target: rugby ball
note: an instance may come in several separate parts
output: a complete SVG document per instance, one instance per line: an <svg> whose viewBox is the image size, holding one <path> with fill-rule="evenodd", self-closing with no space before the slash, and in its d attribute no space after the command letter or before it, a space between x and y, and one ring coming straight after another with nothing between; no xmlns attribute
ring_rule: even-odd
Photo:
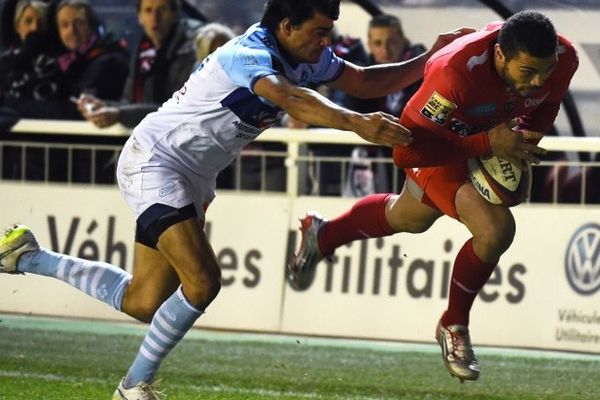
<svg viewBox="0 0 600 400"><path fill-rule="evenodd" d="M521 167L515 165L506 160L500 158L495 156L473 158L468 160L468 171L470 180L478 192L488 201L493 204L511 207L520 204L528 198L530 193L532 176L531 167L529 163Z"/></svg>

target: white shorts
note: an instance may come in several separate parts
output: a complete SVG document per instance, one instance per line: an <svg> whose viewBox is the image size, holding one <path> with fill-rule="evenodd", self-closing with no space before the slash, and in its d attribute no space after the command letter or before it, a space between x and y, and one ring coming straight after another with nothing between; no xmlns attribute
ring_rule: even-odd
<svg viewBox="0 0 600 400"><path fill-rule="evenodd" d="M155 204L162 204L179 209L193 203L199 219L204 219L206 209L215 196L216 176L206 177L195 174L187 168L153 154L142 147L135 138L135 136L131 136L124 146L120 155L117 168L117 178L120 190L125 200L133 211L136 221L142 213Z"/></svg>

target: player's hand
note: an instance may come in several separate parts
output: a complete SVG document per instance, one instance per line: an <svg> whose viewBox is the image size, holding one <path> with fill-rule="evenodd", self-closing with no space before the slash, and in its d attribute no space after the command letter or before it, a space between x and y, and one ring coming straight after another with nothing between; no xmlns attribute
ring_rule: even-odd
<svg viewBox="0 0 600 400"><path fill-rule="evenodd" d="M92 111L88 113L86 119L91 122L95 125L100 128L104 128L113 125L118 122L119 110L115 107L110 107L104 106L97 110Z"/></svg>
<svg viewBox="0 0 600 400"><path fill-rule="evenodd" d="M89 117L92 112L101 108L105 106L105 103L101 100L92 95L86 94L81 94L76 100L77 107L82 116L87 120L90 120Z"/></svg>
<svg viewBox="0 0 600 400"><path fill-rule="evenodd" d="M373 112L375 113L362 114L358 124L356 124L355 132L364 139L372 143L391 147L396 146L408 146L413 140L410 131L399 123L399 119L389 114L382 112Z"/></svg>
<svg viewBox="0 0 600 400"><path fill-rule="evenodd" d="M547 154L546 150L528 141L535 141L539 140L544 136L540 132L525 130L520 131L511 129L510 123L503 123L487 131L491 149L493 154L503 159L507 160L515 165L522 165L526 162L537 164L540 162L538 156Z"/></svg>
<svg viewBox="0 0 600 400"><path fill-rule="evenodd" d="M449 32L439 34L435 42L430 50L431 54L437 51L443 47L449 44L456 39L465 35L471 33L475 32L475 29L470 28L462 27Z"/></svg>

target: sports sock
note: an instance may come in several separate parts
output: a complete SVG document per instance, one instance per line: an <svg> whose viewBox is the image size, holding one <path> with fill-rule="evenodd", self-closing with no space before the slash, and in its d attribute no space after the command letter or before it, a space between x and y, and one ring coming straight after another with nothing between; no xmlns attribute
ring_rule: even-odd
<svg viewBox="0 0 600 400"><path fill-rule="evenodd" d="M150 325L150 329L145 338L136 357L127 374L123 383L125 388L130 388L141 382L148 383L152 381L161 362L169 352L184 336L203 312L192 306L186 299L181 287L161 305L155 314Z"/></svg>
<svg viewBox="0 0 600 400"><path fill-rule="evenodd" d="M474 252L471 238L463 246L455 259L450 286L448 308L442 317L442 325L447 326L456 324L468 326L470 309L478 293L485 284L495 269L496 264L487 263L482 261Z"/></svg>
<svg viewBox="0 0 600 400"><path fill-rule="evenodd" d="M329 221L321 228L318 238L319 247L323 255L327 256L332 255L336 248L342 245L358 239L362 239L388 236L394 233L387 220L385 214L386 203L393 194L387 193L385 194L376 194L370 195L356 202L350 210L336 218Z"/></svg>
<svg viewBox="0 0 600 400"><path fill-rule="evenodd" d="M125 290L131 281L131 274L115 266L104 262L87 260L57 253L46 249L42 249L38 251L25 253L19 258L17 271L57 278L120 311Z"/></svg>

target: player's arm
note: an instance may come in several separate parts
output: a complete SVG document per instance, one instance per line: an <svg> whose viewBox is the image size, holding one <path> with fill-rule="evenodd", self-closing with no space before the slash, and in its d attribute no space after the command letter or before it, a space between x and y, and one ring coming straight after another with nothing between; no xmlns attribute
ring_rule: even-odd
<svg viewBox="0 0 600 400"><path fill-rule="evenodd" d="M375 98L399 91L422 79L425 65L433 53L458 38L475 30L468 28L461 28L451 32L440 34L430 50L414 58L403 62L374 65L366 67L361 67L346 61L344 70L338 79L328 84L332 88L338 89L358 98Z"/></svg>
<svg viewBox="0 0 600 400"><path fill-rule="evenodd" d="M410 132L399 123L397 118L381 112L362 114L351 111L335 104L313 90L295 85L283 76L275 74L262 77L255 82L253 90L256 95L263 97L284 110L293 118L309 124L356 132L362 138L373 143L389 146L405 146L411 142Z"/></svg>
<svg viewBox="0 0 600 400"><path fill-rule="evenodd" d="M433 64L428 71L424 83L406 107L401 117L401 123L412 131L414 141L408 148L394 148L394 160L397 166L404 168L411 167L423 167L441 165L462 161L474 157L494 154L517 164L524 160L536 163L538 154L545 154L544 150L527 141L542 138L540 133L527 131L523 132L513 130L508 121L489 130L462 136L452 130L453 118L464 106L471 90L477 90L477 85L468 86L468 78L451 68Z"/></svg>

